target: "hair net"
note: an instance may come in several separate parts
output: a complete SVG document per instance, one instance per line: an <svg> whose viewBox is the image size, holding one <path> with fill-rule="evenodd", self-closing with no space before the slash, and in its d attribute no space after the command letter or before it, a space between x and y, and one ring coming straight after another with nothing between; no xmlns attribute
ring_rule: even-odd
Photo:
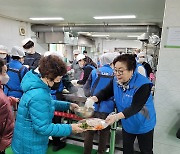
<svg viewBox="0 0 180 154"><path fill-rule="evenodd" d="M74 56L76 54L80 54L80 51L76 49L76 50L73 51Z"/></svg>
<svg viewBox="0 0 180 154"><path fill-rule="evenodd" d="M27 38L23 40L22 41L22 46L23 46L30 41L32 41L34 44L34 42L31 38Z"/></svg>
<svg viewBox="0 0 180 154"><path fill-rule="evenodd" d="M48 51L44 53L44 57L51 55L53 55L57 56L63 60L64 57L63 54L57 51Z"/></svg>
<svg viewBox="0 0 180 154"><path fill-rule="evenodd" d="M2 45L0 45L0 53L4 53L7 54L8 52L8 48L6 46Z"/></svg>
<svg viewBox="0 0 180 154"><path fill-rule="evenodd" d="M140 52L137 56L138 58L142 57L146 58L147 56L145 52Z"/></svg>
<svg viewBox="0 0 180 154"><path fill-rule="evenodd" d="M25 55L24 49L23 48L18 46L14 46L11 50L11 54L9 55L13 56L24 57Z"/></svg>
<svg viewBox="0 0 180 154"><path fill-rule="evenodd" d="M78 54L76 58L77 62L80 60L85 59L87 57L83 54Z"/></svg>
<svg viewBox="0 0 180 154"><path fill-rule="evenodd" d="M137 56L138 59L136 60L140 63L142 63L147 61L147 56L145 52L140 52Z"/></svg>
<svg viewBox="0 0 180 154"><path fill-rule="evenodd" d="M110 53L104 53L104 54L100 56L99 61L100 59L100 63L102 66L106 64L111 64L116 57L120 55L118 52L112 52Z"/></svg>

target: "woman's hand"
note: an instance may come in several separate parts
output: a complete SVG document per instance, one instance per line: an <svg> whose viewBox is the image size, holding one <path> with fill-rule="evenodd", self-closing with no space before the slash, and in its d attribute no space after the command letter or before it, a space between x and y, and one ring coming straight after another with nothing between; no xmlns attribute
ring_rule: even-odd
<svg viewBox="0 0 180 154"><path fill-rule="evenodd" d="M112 114L108 115L108 116L105 120L107 124L111 125L115 122L120 120L121 119L125 118L124 114L121 112L120 113L114 114Z"/></svg>
<svg viewBox="0 0 180 154"><path fill-rule="evenodd" d="M98 102L98 98L95 96L91 96L93 97L88 97L85 103L85 107L90 108L94 108L94 106L93 106L95 102Z"/></svg>
<svg viewBox="0 0 180 154"><path fill-rule="evenodd" d="M81 124L71 124L73 134L74 133L81 133L85 131L85 130L79 127Z"/></svg>
<svg viewBox="0 0 180 154"><path fill-rule="evenodd" d="M16 98L12 96L8 96L9 101L10 101L12 106L16 106L16 104L21 100L18 98Z"/></svg>
<svg viewBox="0 0 180 154"><path fill-rule="evenodd" d="M108 116L105 120L108 125L112 125L114 122L118 121L118 119L117 114L111 114L113 115L108 115Z"/></svg>
<svg viewBox="0 0 180 154"><path fill-rule="evenodd" d="M71 103L70 106L70 110L73 111L74 111L80 107L76 104L75 103Z"/></svg>
<svg viewBox="0 0 180 154"><path fill-rule="evenodd" d="M72 80L71 83L75 86L79 85L77 83L77 81L79 80Z"/></svg>
<svg viewBox="0 0 180 154"><path fill-rule="evenodd" d="M89 99L88 97L85 103L85 107L90 108L94 108L94 106L93 106L95 102L94 101L90 96Z"/></svg>

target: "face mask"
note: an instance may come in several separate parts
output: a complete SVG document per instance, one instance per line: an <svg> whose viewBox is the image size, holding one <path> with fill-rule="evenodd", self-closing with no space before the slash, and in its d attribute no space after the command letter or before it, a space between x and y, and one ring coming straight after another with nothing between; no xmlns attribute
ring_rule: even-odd
<svg viewBox="0 0 180 154"><path fill-rule="evenodd" d="M79 64L79 67L82 68L84 67L83 64Z"/></svg>
<svg viewBox="0 0 180 154"><path fill-rule="evenodd" d="M6 54L0 54L0 58L5 59L6 58Z"/></svg>
<svg viewBox="0 0 180 154"><path fill-rule="evenodd" d="M31 50L26 50L27 55L28 54L31 54Z"/></svg>
<svg viewBox="0 0 180 154"><path fill-rule="evenodd" d="M7 83L9 80L9 76L7 74L4 76L0 76L0 80L2 85L8 84Z"/></svg>
<svg viewBox="0 0 180 154"><path fill-rule="evenodd" d="M51 90L57 90L59 88L60 84L60 82L54 82L53 87L52 85Z"/></svg>
<svg viewBox="0 0 180 154"><path fill-rule="evenodd" d="M141 63L145 62L146 59L144 58L140 58L139 57L138 62Z"/></svg>
<svg viewBox="0 0 180 154"><path fill-rule="evenodd" d="M27 55L28 54L32 54L36 52L35 51L34 47L31 48L26 50Z"/></svg>

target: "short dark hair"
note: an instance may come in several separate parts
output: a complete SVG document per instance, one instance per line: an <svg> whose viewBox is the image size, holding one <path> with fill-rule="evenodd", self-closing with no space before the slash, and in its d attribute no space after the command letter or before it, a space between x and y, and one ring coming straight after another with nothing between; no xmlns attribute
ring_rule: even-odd
<svg viewBox="0 0 180 154"><path fill-rule="evenodd" d="M2 67L6 64L4 60L5 59L0 58L0 74L2 74Z"/></svg>
<svg viewBox="0 0 180 154"><path fill-rule="evenodd" d="M29 41L22 47L25 49L29 49L33 47L34 47L34 42L30 41Z"/></svg>
<svg viewBox="0 0 180 154"><path fill-rule="evenodd" d="M55 55L48 55L50 56L42 57L39 63L39 71L41 75L44 78L45 77L51 80L52 81L58 76L64 76L67 72L66 65L63 61L62 59Z"/></svg>
<svg viewBox="0 0 180 154"><path fill-rule="evenodd" d="M120 55L114 59L113 64L114 65L118 62L122 62L126 64L127 68L129 71L132 70L134 71L136 68L136 60L134 56L135 55L129 54L123 54L121 55Z"/></svg>
<svg viewBox="0 0 180 154"><path fill-rule="evenodd" d="M84 49L83 54L87 54L87 51L85 50Z"/></svg>

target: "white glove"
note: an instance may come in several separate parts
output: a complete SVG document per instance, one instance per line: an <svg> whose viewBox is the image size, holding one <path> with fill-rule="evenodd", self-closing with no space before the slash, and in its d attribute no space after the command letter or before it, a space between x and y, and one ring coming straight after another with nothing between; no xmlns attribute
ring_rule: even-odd
<svg viewBox="0 0 180 154"><path fill-rule="evenodd" d="M29 65L23 65L26 67L29 69Z"/></svg>
<svg viewBox="0 0 180 154"><path fill-rule="evenodd" d="M72 80L71 83L75 86L79 85L77 83L77 81L79 80Z"/></svg>
<svg viewBox="0 0 180 154"><path fill-rule="evenodd" d="M74 73L74 69L69 70L72 72L70 73Z"/></svg>
<svg viewBox="0 0 180 154"><path fill-rule="evenodd" d="M87 99L85 103L85 107L89 108L93 108L94 110L94 105L93 107L94 103L94 100L90 97L88 98Z"/></svg>

